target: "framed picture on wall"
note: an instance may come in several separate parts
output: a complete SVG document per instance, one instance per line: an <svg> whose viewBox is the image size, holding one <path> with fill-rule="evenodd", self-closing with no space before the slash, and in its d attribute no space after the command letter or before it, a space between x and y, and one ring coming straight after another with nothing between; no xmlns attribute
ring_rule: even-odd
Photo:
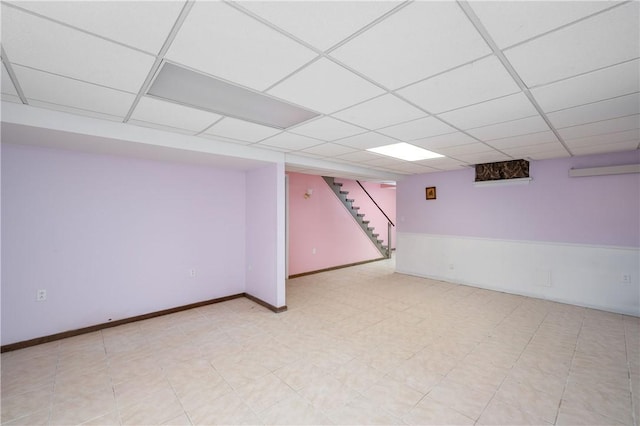
<svg viewBox="0 0 640 426"><path fill-rule="evenodd" d="M436 187L426 187L426 200L432 200L436 199Z"/></svg>

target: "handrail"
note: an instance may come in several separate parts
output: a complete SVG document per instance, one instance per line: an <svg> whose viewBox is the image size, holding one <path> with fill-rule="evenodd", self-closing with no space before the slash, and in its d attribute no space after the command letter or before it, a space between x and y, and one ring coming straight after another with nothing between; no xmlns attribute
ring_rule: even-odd
<svg viewBox="0 0 640 426"><path fill-rule="evenodd" d="M356 181L358 184L364 191L371 200L375 205L382 213L386 218L391 225L395 227L395 225L387 215L368 192L361 183L360 181L356 180Z"/></svg>

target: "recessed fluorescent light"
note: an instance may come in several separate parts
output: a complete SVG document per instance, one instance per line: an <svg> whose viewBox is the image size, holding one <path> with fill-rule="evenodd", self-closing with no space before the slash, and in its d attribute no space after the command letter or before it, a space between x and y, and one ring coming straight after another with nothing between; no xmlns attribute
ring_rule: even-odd
<svg viewBox="0 0 640 426"><path fill-rule="evenodd" d="M402 142L394 144L367 149L369 151L380 154L408 161L415 161L436 158L444 157L444 156L407 143Z"/></svg>
<svg viewBox="0 0 640 426"><path fill-rule="evenodd" d="M165 62L149 89L147 94L153 97L255 123L277 128L284 129L316 117L320 114L251 90L240 87L194 71L189 70L171 63Z"/></svg>

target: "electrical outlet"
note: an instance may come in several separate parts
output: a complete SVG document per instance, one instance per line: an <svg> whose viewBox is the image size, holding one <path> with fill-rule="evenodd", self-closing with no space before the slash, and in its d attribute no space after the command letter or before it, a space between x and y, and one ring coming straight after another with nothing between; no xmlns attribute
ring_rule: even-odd
<svg viewBox="0 0 640 426"><path fill-rule="evenodd" d="M630 284L631 282L631 275L627 273L623 273L621 276L621 283L626 284Z"/></svg>
<svg viewBox="0 0 640 426"><path fill-rule="evenodd" d="M194 269L189 269L188 272L188 276L192 278L196 277L196 270Z"/></svg>
<svg viewBox="0 0 640 426"><path fill-rule="evenodd" d="M39 301L45 301L47 298L47 293L45 289L38 289L37 292L36 300Z"/></svg>

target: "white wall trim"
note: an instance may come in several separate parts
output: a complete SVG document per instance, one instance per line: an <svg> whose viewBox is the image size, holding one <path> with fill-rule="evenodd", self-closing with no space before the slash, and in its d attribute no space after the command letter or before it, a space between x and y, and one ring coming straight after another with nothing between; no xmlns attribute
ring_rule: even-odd
<svg viewBox="0 0 640 426"><path fill-rule="evenodd" d="M532 180L532 178L515 178L513 179L494 180L486 181L478 181L474 182L474 187L488 187L498 186L521 185L525 185L529 184Z"/></svg>

